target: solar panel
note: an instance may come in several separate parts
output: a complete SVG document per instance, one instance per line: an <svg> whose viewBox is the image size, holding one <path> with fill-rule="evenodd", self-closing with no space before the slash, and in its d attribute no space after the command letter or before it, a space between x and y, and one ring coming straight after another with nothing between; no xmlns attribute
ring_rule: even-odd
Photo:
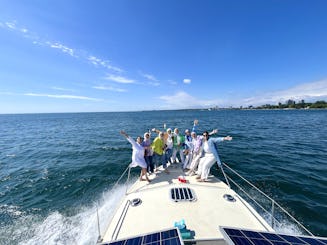
<svg viewBox="0 0 327 245"><path fill-rule="evenodd" d="M172 229L155 232L125 239L113 241L108 243L102 243L102 245L182 245L184 244L181 238L180 237L179 232L177 228L172 228Z"/></svg>
<svg viewBox="0 0 327 245"><path fill-rule="evenodd" d="M298 235L297 236L280 234L269 232L256 231L233 228L221 227L222 234L223 234L226 241L231 245L327 245L327 238L317 237L313 237Z"/></svg>

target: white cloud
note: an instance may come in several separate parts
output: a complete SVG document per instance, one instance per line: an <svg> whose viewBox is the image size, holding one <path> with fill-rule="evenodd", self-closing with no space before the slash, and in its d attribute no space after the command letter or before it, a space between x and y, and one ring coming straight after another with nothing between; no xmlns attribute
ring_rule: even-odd
<svg viewBox="0 0 327 245"><path fill-rule="evenodd" d="M191 82L191 79L183 79L183 83L188 84L192 83Z"/></svg>
<svg viewBox="0 0 327 245"><path fill-rule="evenodd" d="M160 86L160 82L159 81L154 75L148 74L141 72L139 72L141 76L147 79L148 80L149 80L146 84L148 85L157 87Z"/></svg>
<svg viewBox="0 0 327 245"><path fill-rule="evenodd" d="M31 40L33 44L41 46L46 46L52 48L57 49L64 53L76 58L79 58L92 63L93 65L97 66L101 66L111 71L118 72L122 72L123 70L121 68L111 65L110 62L101 59L89 54L87 54L87 52L74 49L63 44L59 42L55 42L50 40L47 40L39 36L38 34L30 32L27 28L23 27L19 27L16 23L16 21L12 21L14 22L0 22L0 27L14 31L19 33L25 38Z"/></svg>
<svg viewBox="0 0 327 245"><path fill-rule="evenodd" d="M36 39L39 38L35 35L32 35L27 28L23 27L19 27L16 25L16 21L12 21L14 22L6 22L4 23L0 22L0 27L10 29L8 30L14 31L20 33L26 38L32 39L32 38Z"/></svg>
<svg viewBox="0 0 327 245"><path fill-rule="evenodd" d="M215 100L202 100L192 96L187 93L183 91L182 91L172 95L164 95L159 97L159 99L163 101L165 105L162 107L169 109L174 109L201 108L205 108L212 107L217 105L222 102L221 101Z"/></svg>
<svg viewBox="0 0 327 245"><path fill-rule="evenodd" d="M190 95L184 92L179 92L173 95L165 95L158 97L162 100L169 106L180 108L184 106L186 106L185 107L191 103L195 103L193 102L197 100L196 99Z"/></svg>
<svg viewBox="0 0 327 245"><path fill-rule="evenodd" d="M95 86L92 88L100 90L107 90L117 92L126 92L127 90L119 88L115 88L110 86Z"/></svg>
<svg viewBox="0 0 327 245"><path fill-rule="evenodd" d="M247 98L239 102L243 105L253 105L274 104L278 104L279 102L284 103L290 99L297 101L304 99L308 101L323 100L327 98L327 79L319 81L301 84L288 89L271 92L262 94L248 98Z"/></svg>
<svg viewBox="0 0 327 245"><path fill-rule="evenodd" d="M172 95L164 95L158 98L162 100L164 105L162 109L205 108L219 106L219 107L240 106L247 106L251 105L255 106L267 104L278 104L278 102L285 103L289 99L299 101L303 99L308 102L312 101L313 102L319 100L327 100L327 80L322 80L320 81L314 82L298 85L288 89L264 93L248 98L238 98L234 97L233 99L229 100L222 99L218 100L215 99L211 100L204 100L200 98L195 97L183 91L177 93Z"/></svg>
<svg viewBox="0 0 327 245"><path fill-rule="evenodd" d="M98 101L104 101L101 99L93 98L84 96L68 95L62 95L50 94L46 94L28 93L23 94L26 96L41 97L55 98L60 99L76 99L81 100Z"/></svg>
<svg viewBox="0 0 327 245"><path fill-rule="evenodd" d="M63 91L74 92L74 90L73 89L69 89L58 87L51 87L51 89L56 90Z"/></svg>
<svg viewBox="0 0 327 245"><path fill-rule="evenodd" d="M112 74L111 74L106 77L105 78L105 79L110 80L114 82L126 84L131 84L135 83L135 81L131 79L126 78L126 77L114 75Z"/></svg>
<svg viewBox="0 0 327 245"><path fill-rule="evenodd" d="M11 29L14 30L18 29L16 28L16 24L13 22L6 22L5 25L6 26Z"/></svg>
<svg viewBox="0 0 327 245"><path fill-rule="evenodd" d="M57 42L53 43L54 42L47 41L46 44L50 47L52 48L61 50L64 53L66 53L72 56L73 57L77 57L74 53L76 52L73 49L66 46Z"/></svg>
<svg viewBox="0 0 327 245"><path fill-rule="evenodd" d="M112 70L116 72L122 72L124 71L120 68L110 65L108 61L101 60L101 59L94 56L88 56L87 58L89 62L90 62L94 65L97 66L101 66L106 68L110 70Z"/></svg>
<svg viewBox="0 0 327 245"><path fill-rule="evenodd" d="M140 72L141 75L147 79L154 82L158 82L158 79L153 75Z"/></svg>

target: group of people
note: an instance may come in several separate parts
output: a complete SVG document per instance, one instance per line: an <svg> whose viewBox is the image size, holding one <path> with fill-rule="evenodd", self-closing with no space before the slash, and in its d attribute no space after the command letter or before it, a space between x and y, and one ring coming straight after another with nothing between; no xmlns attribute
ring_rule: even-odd
<svg viewBox="0 0 327 245"><path fill-rule="evenodd" d="M207 181L212 166L216 161L220 167L221 163L219 156L216 143L224 141L229 141L233 138L229 136L223 137L209 137L212 135L218 133L217 129L213 130L210 132L206 131L201 135L197 135L198 125L198 120L194 120L192 131L186 129L184 135L180 134L179 129L175 128L173 132L171 128L166 129L165 124L164 125L165 132L154 128L144 134L144 139L139 135L135 141L123 131L119 132L132 144L133 150L131 167L138 166L142 167L140 179L150 181L147 175L155 172L156 168L162 165L165 172L169 173L167 167L167 163L173 164L177 163L177 159L182 164L182 168L186 171L186 175L197 175L196 178L201 182ZM151 132L157 133L158 135L152 142L151 139Z"/></svg>

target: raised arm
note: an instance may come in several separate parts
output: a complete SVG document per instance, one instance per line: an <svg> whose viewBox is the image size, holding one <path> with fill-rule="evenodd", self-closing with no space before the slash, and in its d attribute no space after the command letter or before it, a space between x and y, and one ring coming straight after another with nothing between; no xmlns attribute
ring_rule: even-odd
<svg viewBox="0 0 327 245"><path fill-rule="evenodd" d="M129 136L126 132L122 130L121 132L120 130L120 134L124 136L125 138L126 136L127 141L128 141L135 147L137 147L137 145L136 141Z"/></svg>
<svg viewBox="0 0 327 245"><path fill-rule="evenodd" d="M198 120L196 119L195 118L192 130L192 132L196 132L197 134L198 126Z"/></svg>
<svg viewBox="0 0 327 245"><path fill-rule="evenodd" d="M121 130L120 133L122 135L127 138L129 137L127 133L125 131Z"/></svg>
<svg viewBox="0 0 327 245"><path fill-rule="evenodd" d="M231 136L227 136L223 138L225 142L226 141L231 141L232 139L232 137Z"/></svg>
<svg viewBox="0 0 327 245"><path fill-rule="evenodd" d="M217 133L218 131L218 129L215 129L210 132L209 133L210 136Z"/></svg>
<svg viewBox="0 0 327 245"><path fill-rule="evenodd" d="M211 140L216 143L224 141L231 141L232 139L232 137L230 136L226 136L224 137L216 137L208 139Z"/></svg>
<svg viewBox="0 0 327 245"><path fill-rule="evenodd" d="M151 131L156 133L159 134L160 132L161 131L155 128L151 128L153 129Z"/></svg>

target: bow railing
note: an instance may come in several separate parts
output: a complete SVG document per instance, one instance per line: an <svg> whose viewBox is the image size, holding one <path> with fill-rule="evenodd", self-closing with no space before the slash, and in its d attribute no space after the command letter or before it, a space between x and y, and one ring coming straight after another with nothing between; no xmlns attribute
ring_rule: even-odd
<svg viewBox="0 0 327 245"><path fill-rule="evenodd" d="M300 233L304 233L307 235L313 236L313 234L302 224L295 218L286 210L272 198L270 197L238 173L225 163L221 167L222 172L226 180L226 183L233 189L243 198L247 200L265 219L269 223L274 230L282 229L285 225L285 221L290 221L298 227L292 232ZM231 173L239 178L236 180L229 175L224 172L223 167L227 167L225 168Z"/></svg>

